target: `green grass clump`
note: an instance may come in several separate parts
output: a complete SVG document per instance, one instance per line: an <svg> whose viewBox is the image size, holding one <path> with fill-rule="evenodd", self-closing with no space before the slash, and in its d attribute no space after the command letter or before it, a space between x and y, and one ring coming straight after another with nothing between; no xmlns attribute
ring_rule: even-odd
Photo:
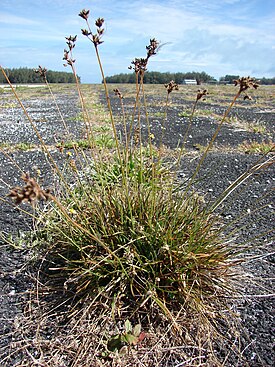
<svg viewBox="0 0 275 367"><path fill-rule="evenodd" d="M103 172L95 172L92 186L85 187L85 194L81 191L81 187L75 189L80 195L75 203L73 199L61 204L69 208L71 221L55 208L48 216L48 224L43 231L51 240L51 252L62 258L62 268L69 283L74 284L78 293L100 294L102 292L111 299L116 295L124 295L126 301L136 305L155 302L163 313L167 315L184 305L196 312L211 308L209 299L215 292L217 296L228 274L228 261L231 256L232 249L224 244L217 229L217 219L203 208L201 198L195 195L188 196L185 191L173 190L172 176L164 169L159 171L157 179L152 180L151 166L144 164L142 171L135 170L132 165L128 172L127 184L123 184L123 172L119 170L119 166L108 164ZM73 228L72 223L78 223L78 227Z"/></svg>

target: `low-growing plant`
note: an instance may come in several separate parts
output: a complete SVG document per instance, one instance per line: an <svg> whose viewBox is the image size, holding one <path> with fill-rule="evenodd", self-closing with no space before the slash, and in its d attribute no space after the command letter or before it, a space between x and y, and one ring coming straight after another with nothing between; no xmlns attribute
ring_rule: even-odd
<svg viewBox="0 0 275 367"><path fill-rule="evenodd" d="M59 150L76 148L77 149L91 149L91 147L90 142L86 139L80 139L76 140L68 141L63 141L57 144L56 146ZM95 143L97 147L104 148L113 148L115 147L113 138L111 135L104 133L95 136Z"/></svg>
<svg viewBox="0 0 275 367"><path fill-rule="evenodd" d="M5 149L11 151L17 151L15 150L24 151L28 151L36 148L37 146L34 144L26 142L21 142L16 144L6 143L0 143L0 148Z"/></svg>
<svg viewBox="0 0 275 367"><path fill-rule="evenodd" d="M190 117L190 111L183 111L177 114L179 115L177 116L182 117L188 117L186 118Z"/></svg>
<svg viewBox="0 0 275 367"><path fill-rule="evenodd" d="M253 132L253 133L264 134L266 131L266 127L263 125L259 123L249 123L248 126L249 126L249 130Z"/></svg>
<svg viewBox="0 0 275 367"><path fill-rule="evenodd" d="M15 108L17 105L14 103L6 103L8 104L0 105L0 108L4 108L2 109L7 108Z"/></svg>
<svg viewBox="0 0 275 367"><path fill-rule="evenodd" d="M147 336L144 332L141 332L141 324L136 324L133 328L130 321L126 320L124 324L124 331L121 333L113 335L108 341L107 343L107 347L108 351L113 352L119 351L120 354L125 353L125 348L127 352L127 346L137 345L139 343Z"/></svg>
<svg viewBox="0 0 275 367"><path fill-rule="evenodd" d="M134 347L141 339L141 329L156 329L161 322L181 343L209 346L220 341L222 326L233 319L228 298L236 295L235 278L242 260L239 255L246 247L242 248L226 236L217 210L230 194L248 178L271 164L271 160L254 166L236 180L210 205L206 205L202 196L197 193L195 185L200 169L213 145L219 132L238 98L250 89L257 89L258 85L253 78L245 77L235 80L236 93L221 119L209 144L205 146L196 166L188 180L181 182L177 176L189 131L198 105L208 94L206 89L196 91L191 111L184 116L190 119L175 161L162 158L162 139L167 118L169 95L180 87L173 81L165 85L166 91L165 112L157 112L163 123L159 147L154 146L154 139L149 121L143 80L150 58L157 54L161 46L156 39L150 39L145 58L135 58L130 65L136 76L135 98L132 114L125 116L122 92L115 88L115 94L120 100L123 117L123 132L116 125L99 51L104 33L104 18L97 18L94 31L89 22L89 10L82 10L79 15L86 21L86 28L81 32L91 43L95 51L103 82L112 136L104 125L100 128L102 133L98 135L99 126L91 121L77 76L73 54L77 37L67 36L63 60L71 69L76 78L76 83L86 129L87 139L57 143L58 150L73 149L75 156L69 177L57 164L15 90L2 70L24 112L37 135L59 181L59 187L55 193L41 187L37 180L27 174L23 174L24 185L12 188L9 195L17 205L27 202L37 209L39 214L38 227L33 237L38 256L43 253L43 263L52 277L60 281L65 294L73 295L73 315L81 304L89 304L82 316L93 315L95 324L100 321L95 318L104 305L104 318L115 324L123 319L125 328L120 333L109 332L104 344L104 352L79 360L79 355L72 351L75 366L110 357L110 352L121 352L124 345ZM49 201L46 211L39 211L35 204L40 200ZM47 71L40 66L38 71L47 86ZM146 138L142 134L142 108L145 112ZM199 357L198 366L209 357ZM110 149L111 154L106 154L102 147ZM143 325L138 321L144 313ZM88 148L90 153L85 154L82 150Z"/></svg>
<svg viewBox="0 0 275 367"><path fill-rule="evenodd" d="M274 152L275 148L275 143L271 141L266 142L262 142L250 141L252 142L245 141L245 142L238 146L241 151L243 151L248 154L255 153L261 153L266 154Z"/></svg>

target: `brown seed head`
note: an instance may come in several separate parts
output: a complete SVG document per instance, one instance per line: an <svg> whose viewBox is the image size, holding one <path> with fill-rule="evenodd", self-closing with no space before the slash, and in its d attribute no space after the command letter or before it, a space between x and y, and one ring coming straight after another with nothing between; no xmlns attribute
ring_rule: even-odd
<svg viewBox="0 0 275 367"><path fill-rule="evenodd" d="M88 37L88 36L92 34L86 29L81 29L81 31L83 35Z"/></svg>
<svg viewBox="0 0 275 367"><path fill-rule="evenodd" d="M234 84L235 86L239 85L239 92L242 93L242 92L248 90L246 89L252 88L257 89L259 86L259 84L257 84L255 79L249 76L247 77L242 77L236 80L234 80Z"/></svg>
<svg viewBox="0 0 275 367"><path fill-rule="evenodd" d="M89 38L89 39L94 45L96 47L104 42L101 39L103 35L104 31L104 27L103 29L102 27L104 23L104 19L102 18L98 18L95 22L95 24L97 28L97 30L95 34L90 31L90 27L88 22L89 10L82 10L79 14L79 16L86 20L88 27L89 30L85 29L81 29L82 34L87 37Z"/></svg>
<svg viewBox="0 0 275 367"><path fill-rule="evenodd" d="M35 73L39 74L44 80L46 80L46 76L47 70L46 68L41 68L43 67L39 65L38 68L39 69L34 69Z"/></svg>
<svg viewBox="0 0 275 367"><path fill-rule="evenodd" d="M121 99L123 99L123 95L122 94L118 88L117 88L113 90L116 96L117 96Z"/></svg>
<svg viewBox="0 0 275 367"><path fill-rule="evenodd" d="M75 47L75 43L77 38L77 36L68 36L70 37L65 37L66 41L67 40L66 44L68 45L70 51Z"/></svg>
<svg viewBox="0 0 275 367"><path fill-rule="evenodd" d="M88 10L83 9L79 14L80 17L87 21L88 20L90 11Z"/></svg>
<svg viewBox="0 0 275 367"><path fill-rule="evenodd" d="M99 18L95 21L95 25L99 28L101 28L104 22L104 19L103 18Z"/></svg>
<svg viewBox="0 0 275 367"><path fill-rule="evenodd" d="M104 41L101 40L101 35L97 34L93 34L92 37L92 39L91 39L95 46L96 47L104 42Z"/></svg>
<svg viewBox="0 0 275 367"><path fill-rule="evenodd" d="M196 101L197 99L197 101L201 99L201 98L206 96L208 93L208 91L206 89L202 90L199 89L197 93Z"/></svg>
<svg viewBox="0 0 275 367"><path fill-rule="evenodd" d="M129 66L129 69L133 69L136 73L144 73L147 69L147 65L148 59L140 58L134 58L136 59L132 61L131 64L135 66Z"/></svg>
<svg viewBox="0 0 275 367"><path fill-rule="evenodd" d="M158 48L159 50L159 45L160 45L158 41L154 38L152 39L150 39L150 43L147 47L146 45L147 53L147 59L152 56L157 54Z"/></svg>
<svg viewBox="0 0 275 367"><path fill-rule="evenodd" d="M52 198L51 194L49 189L43 190L37 182L26 173L24 173L21 178L26 183L24 187L16 187L12 188L10 192L7 196L12 198L14 201L16 205L20 204L23 202L27 202L33 205L36 201L43 200L48 200Z"/></svg>
<svg viewBox="0 0 275 367"><path fill-rule="evenodd" d="M172 79L168 84L164 84L164 85L166 89L168 94L169 94L174 90L179 90L179 87L177 83L175 83Z"/></svg>
<svg viewBox="0 0 275 367"><path fill-rule="evenodd" d="M67 63L62 65L66 66L68 65L72 66L75 62L77 60L70 58L70 54L68 50L64 49L64 53L63 60L67 61L65 62Z"/></svg>
<svg viewBox="0 0 275 367"><path fill-rule="evenodd" d="M76 36L72 37L74 36L64 37L70 42L75 43L77 38L77 34Z"/></svg>
<svg viewBox="0 0 275 367"><path fill-rule="evenodd" d="M76 62L74 61L76 60L72 59L72 51L75 46L75 41L76 43L77 36L68 36L70 37L65 37L67 46L68 46L68 50L66 49L64 49L64 53L63 60L67 61L65 62L67 63L62 65L66 66L68 65L70 66L74 66L72 65Z"/></svg>

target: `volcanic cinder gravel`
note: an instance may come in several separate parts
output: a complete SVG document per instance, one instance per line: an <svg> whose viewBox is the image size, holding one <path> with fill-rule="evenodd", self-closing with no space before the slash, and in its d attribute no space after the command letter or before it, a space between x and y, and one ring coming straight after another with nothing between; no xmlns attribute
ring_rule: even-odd
<svg viewBox="0 0 275 367"><path fill-rule="evenodd" d="M237 149L239 145L245 141L263 141L274 139L274 112L272 108L247 107L240 103L232 114L250 121L257 118L265 128L264 134L249 131L241 126L236 127L232 124L224 124L216 141L214 151L208 155L199 172L199 179L196 185L197 190L205 196L205 202L213 202L237 177L263 157L259 154L247 155ZM244 352L250 366L274 366L274 349L274 298L263 296L271 291L273 274L274 256L269 255L247 263L246 270L251 275L251 284L246 284L246 295L238 303L238 308L247 340L251 340ZM271 191L274 186L274 168L270 167L265 171L253 176L229 198L225 201L219 210L224 221L232 221L243 213L249 214L234 223L239 243L245 242L249 238L255 238L255 244L261 242L265 247L254 252L257 256L274 251L274 246L272 233L273 225L274 198ZM0 254L0 352L10 342L16 316L21 313L25 298L25 292L30 286L30 280L21 268L24 263L24 252L11 250L3 243ZM0 194L3 199L7 195L9 188L19 184L21 174L20 170L33 173L41 171L41 183L53 184L51 168L48 159L42 150L36 148L26 151L15 150L7 155L0 151ZM163 122L158 112L164 112L164 107L157 106L158 100L151 96L147 100L151 130L157 145L161 141L167 147L173 149L180 145L188 124L188 119L178 114L191 106L191 102L173 96L173 103L168 107L167 120ZM61 164L62 156L54 146L64 138L64 128L52 99L35 97L23 101L45 142L50 148L54 159ZM26 143L39 144L39 140L22 111L16 104L11 96L5 100L5 107L0 108L0 144L11 144ZM198 145L205 146L210 140L217 126L217 118L206 116L196 116L188 133L186 147L189 153L182 160L179 178L184 181L194 170L199 159ZM32 221L17 208L12 206L9 202L0 202L1 211L0 229L4 236L16 235L32 227ZM74 119L79 112L76 94L65 95L59 92L57 100L72 137L81 138L85 135L83 123ZM216 114L221 115L225 107L205 102L204 108L213 110ZM118 119L121 113L118 99L111 98L115 115ZM124 102L128 114L132 111L132 99L125 97ZM142 124L143 128L142 135L146 138L147 126L144 118ZM161 127L165 128L162 138L160 133ZM228 367L235 364L228 361ZM259 281L263 286L256 286Z"/></svg>

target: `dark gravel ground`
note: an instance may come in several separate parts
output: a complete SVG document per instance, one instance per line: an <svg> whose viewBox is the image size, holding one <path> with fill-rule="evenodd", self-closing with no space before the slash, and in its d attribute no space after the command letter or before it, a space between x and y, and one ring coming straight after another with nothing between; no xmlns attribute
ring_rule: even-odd
<svg viewBox="0 0 275 367"><path fill-rule="evenodd" d="M247 347L243 353L251 367L274 366L274 298L262 296L272 292L274 256L270 255L247 263L246 270L251 280L250 284L245 284L247 296L237 302L243 327L244 343ZM196 186L198 191L204 194L206 203L211 203L231 182L260 159L262 155L246 155L234 149L244 141L256 141L271 140L274 132L274 113L258 110L240 108L234 112L251 120L256 114L267 130L264 135L227 125L223 127L217 140L218 146L231 146L231 151L221 150L210 153L201 168ZM263 173L254 175L221 206L220 213L224 221L231 222L242 213L248 214L235 223L232 228L238 235L237 240L241 243L250 238L255 246L254 254L260 255L274 252L273 234L269 232L275 227L273 223L274 199L271 192L274 187L274 168L271 167ZM0 336L0 358L10 340L16 319L23 311L22 307L26 301L26 291L31 285L31 280L24 266L27 254L21 251L11 251L3 242L0 254ZM63 125L57 115L51 100L32 99L25 101L47 145L55 145L63 136ZM204 117L196 117L188 134L187 145L190 154L183 158L179 178L184 181L195 168L199 158L198 153L194 146L198 144L205 145L210 140L217 125L216 119ZM0 110L0 143L17 143L22 142L39 143L20 109L12 107ZM51 180L52 175L50 166L43 152L38 149L24 152L16 150L9 155L23 171L32 172L41 171L41 180L45 185L54 184ZM7 203L0 202L1 211L0 230L5 235L17 235L28 228L32 228L32 222L21 212ZM168 120L165 124L165 131L163 142L168 148L175 148L184 135L188 120L179 116L179 106L171 106L168 110ZM9 158L0 152L0 195L3 199L8 192L7 183L11 186L17 185L21 175L20 171ZM63 115L67 118L70 131L76 138L83 136L83 125L72 120L79 113L74 94L69 97L60 95L57 101L62 108ZM150 120L156 144L161 140L159 132L162 122L153 116ZM52 154L57 162L61 161L60 153L54 148ZM120 113L117 100L113 99L114 112ZM221 113L222 109L218 106L210 105L206 108L215 108L215 111ZM233 366L235 361L228 361L227 366ZM150 107L152 113L159 110ZM144 121L144 135L146 135L146 126ZM132 101L125 99L125 105ZM265 248L258 248L260 242ZM179 105L183 103L174 99ZM191 104L186 101L186 106Z"/></svg>
<svg viewBox="0 0 275 367"><path fill-rule="evenodd" d="M243 354L247 359L250 366L273 366L275 362L274 353L275 349L274 316L274 207L274 165L263 172L259 172L251 177L222 204L219 211L224 221L232 224L229 231L234 231L234 235L239 243L245 243L249 238L253 249L249 255L264 255L262 259L247 262L244 267L250 281L243 285L246 289L247 296L238 301L238 309L242 321L244 338L243 343L247 346ZM243 101L230 114L234 122L234 116L244 124L224 124L215 142L214 147L217 152L209 153L199 172L196 189L204 195L207 204L213 203L226 188L243 173L254 165L263 162L263 156L259 154L248 155L236 149L245 142L262 142L274 140L274 110L257 107L247 107ZM192 103L173 96L173 103L167 110L167 121L163 121L162 117L150 117L150 128L155 138L154 142L159 145L160 139L166 147L173 149L181 145L188 123L188 118L179 116L180 111L192 108ZM186 147L190 154L198 145L205 146L209 143L217 127L218 117L209 117L199 116L194 118L186 140ZM179 175L181 180L187 179L196 167L200 157L183 157ZM217 115L221 117L225 108L205 102L202 109L211 110ZM149 115L156 112L165 111L165 107L154 107L154 100L147 100L149 107ZM248 127L260 122L265 129L264 133L258 133ZM132 114L131 100L125 98L124 102L127 113ZM142 120L143 136L147 137L147 124ZM113 99L114 112L120 109L118 100ZM234 360L228 360L228 366L235 365ZM164 135L160 138L161 127L164 127ZM272 293L273 297L263 297Z"/></svg>

